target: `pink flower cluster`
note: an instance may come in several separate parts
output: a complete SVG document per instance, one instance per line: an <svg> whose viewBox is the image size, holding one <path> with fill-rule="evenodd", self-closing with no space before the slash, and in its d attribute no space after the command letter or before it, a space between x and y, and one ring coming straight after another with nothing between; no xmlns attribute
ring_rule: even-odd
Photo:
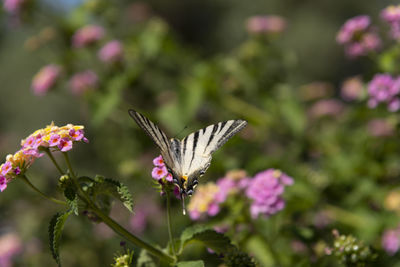
<svg viewBox="0 0 400 267"><path fill-rule="evenodd" d="M112 40L104 45L100 50L98 53L98 56L100 60L106 63L114 63L122 60L123 56L123 48L121 42L117 40Z"/></svg>
<svg viewBox="0 0 400 267"><path fill-rule="evenodd" d="M293 184L293 179L280 171L271 169L259 173L252 179L247 176L244 170L228 172L226 176L220 179L215 183L211 182L203 185L199 185L188 206L189 215L194 221L204 217L205 215L214 216L219 213L221 204L225 202L229 196L245 196L250 199L251 203L250 208L250 212L253 218L257 218L259 214L263 214L269 216L284 208L284 202L281 196L284 191L284 186Z"/></svg>
<svg viewBox="0 0 400 267"><path fill-rule="evenodd" d="M256 16L250 17L247 21L247 31L252 34L264 34L279 33L284 31L286 27L286 23L287 24L285 19L279 16L274 15L270 15L268 16Z"/></svg>
<svg viewBox="0 0 400 267"><path fill-rule="evenodd" d="M284 192L285 186L292 185L293 183L293 179L287 175L278 170L272 169L268 169L268 170L258 173L253 179L246 191L247 197L252 200L250 211L252 217L257 218L260 214L267 216L267 217L276 213L284 208L285 203L281 196Z"/></svg>
<svg viewBox="0 0 400 267"><path fill-rule="evenodd" d="M378 106L378 104L383 103L387 104L388 110L394 112L400 109L400 100L399 96L400 90L400 77L393 78L390 74L376 74L373 78L368 85L368 94L369 96L368 105L370 108L374 108Z"/></svg>
<svg viewBox="0 0 400 267"><path fill-rule="evenodd" d="M389 6L381 11L381 18L390 25L390 34L392 38L397 40L400 39L400 5L396 5L398 6Z"/></svg>
<svg viewBox="0 0 400 267"><path fill-rule="evenodd" d="M365 15L361 15L350 19L345 22L345 23L341 28L336 37L337 43L344 45L345 51L348 56L352 58L363 56L373 51L378 50L381 46L381 41L379 37L374 29L371 25L370 17Z"/></svg>
<svg viewBox="0 0 400 267"><path fill-rule="evenodd" d="M157 157L153 160L154 167L155 166L152 171L152 177L158 181L164 179L169 182L172 182L173 178L171 174L168 171L166 167L163 159L161 155Z"/></svg>
<svg viewBox="0 0 400 267"><path fill-rule="evenodd" d="M20 238L16 234L12 233L8 233L1 236L0 237L0 266L5 267L10 267L14 266L13 264L13 260L16 256L22 252L23 248L23 244Z"/></svg>
<svg viewBox="0 0 400 267"><path fill-rule="evenodd" d="M33 92L37 95L45 95L48 91L50 89L54 86L58 79L60 75L61 71L61 67L57 65L53 64L50 64L40 69L39 71L34 77L32 81L32 85Z"/></svg>
<svg viewBox="0 0 400 267"><path fill-rule="evenodd" d="M74 74L72 77L69 82L69 85L71 90L73 94L79 95L91 89L93 89L97 87L98 83L98 77L96 73L91 70L87 70Z"/></svg>
<svg viewBox="0 0 400 267"><path fill-rule="evenodd" d="M80 48L85 47L94 43L102 39L103 38L105 33L103 27L96 25L86 25L76 31L72 38L72 45L77 48Z"/></svg>
<svg viewBox="0 0 400 267"><path fill-rule="evenodd" d="M342 84L340 93L342 98L347 101L351 101L358 100L362 99L364 95L364 86L362 81L360 77L359 76L355 76L347 79Z"/></svg>
<svg viewBox="0 0 400 267"><path fill-rule="evenodd" d="M42 129L37 130L25 139L21 141L21 149L14 154L11 154L6 157L6 162L0 165L0 191L5 191L8 182L19 175L24 174L27 169L32 165L36 158L42 157L44 153L40 153L40 150L46 148L65 152L71 150L74 142L80 141L89 142L85 136L84 138L83 126L77 126L70 124L60 127L58 127L52 124Z"/></svg>
<svg viewBox="0 0 400 267"><path fill-rule="evenodd" d="M390 229L385 231L382 237L382 246L385 251L390 255L393 255L399 250L400 246L400 228L398 227L395 229Z"/></svg>
<svg viewBox="0 0 400 267"><path fill-rule="evenodd" d="M3 0L4 10L11 14L18 14L22 8L25 2L25 0Z"/></svg>

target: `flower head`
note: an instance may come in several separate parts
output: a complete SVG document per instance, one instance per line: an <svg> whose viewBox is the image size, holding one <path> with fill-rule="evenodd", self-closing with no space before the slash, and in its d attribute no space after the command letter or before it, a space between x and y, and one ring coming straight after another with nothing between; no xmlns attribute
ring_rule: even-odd
<svg viewBox="0 0 400 267"><path fill-rule="evenodd" d="M285 174L278 170L272 169L268 169L268 170L258 173L253 179L247 189L246 194L252 201L250 209L251 214L253 218L257 218L261 214L267 216L273 215L284 208L285 203L281 196L283 194L285 186L293 184L293 179Z"/></svg>
<svg viewBox="0 0 400 267"><path fill-rule="evenodd" d="M25 0L3 0L4 10L11 14L18 14L22 8L25 3Z"/></svg>
<svg viewBox="0 0 400 267"><path fill-rule="evenodd" d="M159 180L167 176L168 174L168 172L165 166L161 167L157 167L153 168L152 175L153 178L157 180Z"/></svg>
<svg viewBox="0 0 400 267"><path fill-rule="evenodd" d="M202 215L207 214L210 216L215 216L220 210L218 201L217 201L216 197L220 189L215 183L209 182L210 183L199 185L195 194L191 198L188 207L189 216L194 220L199 219Z"/></svg>
<svg viewBox="0 0 400 267"><path fill-rule="evenodd" d="M72 45L77 48L79 48L87 46L94 43L103 38L104 34L105 34L104 31L103 27L96 25L86 25L76 31L72 38Z"/></svg>
<svg viewBox="0 0 400 267"><path fill-rule="evenodd" d="M362 97L364 93L364 87L360 77L359 76L355 76L347 79L344 81L341 87L341 95L344 100L349 101L360 100Z"/></svg>
<svg viewBox="0 0 400 267"><path fill-rule="evenodd" d="M247 31L252 34L263 34L280 33L284 31L287 25L286 20L282 17L274 15L270 15L268 16L256 16L250 17L247 21Z"/></svg>
<svg viewBox="0 0 400 267"><path fill-rule="evenodd" d="M3 192L7 187L7 180L5 176L1 175L0 176L0 191Z"/></svg>
<svg viewBox="0 0 400 267"><path fill-rule="evenodd" d="M123 48L121 42L117 40L112 40L103 46L100 50L98 54L99 59L104 62L107 63L113 63L121 60L123 56Z"/></svg>
<svg viewBox="0 0 400 267"><path fill-rule="evenodd" d="M368 94L369 96L368 105L370 108L374 108L378 106L378 104L383 103L387 104L388 110L394 112L400 109L400 101L399 97L400 89L400 77L394 78L388 74L376 74L373 78L368 85Z"/></svg>
<svg viewBox="0 0 400 267"><path fill-rule="evenodd" d="M159 156L155 158L154 157L153 164L158 167L162 167L165 166L164 161L161 155Z"/></svg>
<svg viewBox="0 0 400 267"><path fill-rule="evenodd" d="M20 253L21 253L23 248L23 244L20 238L14 233L7 233L0 236L0 266L5 267L9 267L14 266L12 263L14 258Z"/></svg>
<svg viewBox="0 0 400 267"><path fill-rule="evenodd" d="M392 39L396 39L396 40L400 39L400 5L396 6L392 5L382 10L381 14L381 18L390 25L390 35Z"/></svg>
<svg viewBox="0 0 400 267"><path fill-rule="evenodd" d="M393 255L399 250L400 246L400 233L399 229L394 229L389 230L386 230L383 235L382 238L382 246L383 248L388 254Z"/></svg>
<svg viewBox="0 0 400 267"><path fill-rule="evenodd" d="M73 93L78 95L83 93L88 90L96 88L98 83L98 77L96 73L90 70L87 70L73 75L69 82L70 88L72 92Z"/></svg>
<svg viewBox="0 0 400 267"><path fill-rule="evenodd" d="M368 54L370 52L378 50L381 46L381 41L375 30L371 25L370 17L365 15L361 15L347 20L341 28L336 37L337 43L344 45L346 54L350 57L354 58Z"/></svg>
<svg viewBox="0 0 400 267"><path fill-rule="evenodd" d="M314 104L313 104L309 110L309 115L313 118L319 118L325 116L330 116L335 117L341 114L344 108L343 104L339 100L333 99L324 99L318 101Z"/></svg>
<svg viewBox="0 0 400 267"><path fill-rule="evenodd" d="M39 70L39 71L34 77L32 81L32 85L33 92L37 95L44 95L54 86L58 79L61 73L61 67L57 65L53 64L51 64L46 66Z"/></svg>

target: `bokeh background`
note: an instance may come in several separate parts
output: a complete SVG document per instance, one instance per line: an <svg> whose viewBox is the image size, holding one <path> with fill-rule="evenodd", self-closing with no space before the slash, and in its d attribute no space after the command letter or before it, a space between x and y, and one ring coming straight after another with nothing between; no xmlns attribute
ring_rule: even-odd
<svg viewBox="0 0 400 267"><path fill-rule="evenodd" d="M377 54L349 60L336 40L336 34L347 19L362 14L368 14L388 46L396 46L387 37L388 26L380 19L380 10L397 1L296 1L290 0L250 1L196 0L146 1L40 1L27 0L17 13L3 8L1 15L0 50L0 155L2 159L19 149L20 140L53 121L60 126L69 123L84 125L90 143L75 146L71 154L72 161L81 175L93 176L99 174L122 181L130 188L135 200L135 215L131 215L116 202L111 213L119 222L144 239L164 246L168 239L165 220L165 201L154 188L154 182L151 177L152 159L158 155L157 149L127 114L127 110L132 107L148 116L170 135L180 138L206 125L233 118L247 119L250 125L215 154L212 165L200 183L215 181L233 169L244 169L250 177L267 168L280 169L296 181L285 193L286 208L270 218L258 218L253 225L261 231L242 243L242 248L264 266L278 266L276 259L260 236L265 236L276 249L281 266L340 266L337 260L326 255L325 248L333 246L331 230L336 228L343 234L355 236L376 250L378 266L400 266L399 255L386 253L381 243L384 231L398 227L400 193L397 189L400 181L398 116L384 108L370 109L367 105L366 83L377 73L383 71ZM0 196L0 258L12 254L12 266L56 266L47 245L47 224L58 207L46 201L16 180ZM61 257L64 266L109 266L121 240L102 224L94 224L84 217L75 217L67 222L61 246ZM28 170L31 181L48 194L57 196L58 173L49 160L43 156ZM41 68L49 64L57 64L63 68L56 84L40 95L32 87L32 80ZM71 40L77 30L88 24L100 25L105 30L101 41L83 48L74 47ZM257 32L247 27L248 19L257 15L278 15L285 22L284 27L273 32ZM186 226L201 223L215 225L230 218L224 214L198 222L180 214L180 203L177 199L174 203L173 232L178 236ZM113 63L98 60L97 52L106 42L115 39L123 44L123 59ZM70 79L74 74L90 69L97 75L97 82L79 91L71 91ZM208 253L203 247L194 245L187 258L204 258L207 266L219 266L218 256ZM359 95L350 100L341 93L345 79L356 77Z"/></svg>

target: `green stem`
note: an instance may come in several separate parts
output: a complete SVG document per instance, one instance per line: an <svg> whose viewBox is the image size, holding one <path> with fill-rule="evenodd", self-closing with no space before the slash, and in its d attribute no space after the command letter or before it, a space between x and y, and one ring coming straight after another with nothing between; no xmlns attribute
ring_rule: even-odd
<svg viewBox="0 0 400 267"><path fill-rule="evenodd" d="M57 169L60 173L62 175L64 174L63 170L62 170L56 161L50 150L50 149L47 148L45 151L45 152L49 157L53 163L55 165Z"/></svg>
<svg viewBox="0 0 400 267"><path fill-rule="evenodd" d="M55 203L63 205L67 205L67 203L63 201L53 198L47 195L42 192L36 187L31 183L25 175L22 175L17 177L21 179L35 191L41 195L43 197Z"/></svg>
<svg viewBox="0 0 400 267"><path fill-rule="evenodd" d="M144 249L148 251L148 252L161 259L163 259L170 263L175 262L175 259L162 251L149 244L135 236L129 232L119 224L111 218L105 214L99 209L95 206L91 206L92 210L94 211L96 215L100 217L105 224L106 224L117 233L121 236L129 241L135 245Z"/></svg>
<svg viewBox="0 0 400 267"><path fill-rule="evenodd" d="M70 173L73 180L77 188L79 194L77 195L81 198L89 205L91 209L97 216L101 218L104 223L106 224L117 233L121 236L135 245L144 249L155 256L168 262L175 262L175 258L172 257L160 250L140 239L132 234L111 218L107 215L103 213L84 191L83 191L78 182L75 174L74 173L68 157L68 153L63 153L65 159Z"/></svg>
<svg viewBox="0 0 400 267"><path fill-rule="evenodd" d="M176 256L175 248L172 233L171 223L170 206L170 197L168 189L166 190L167 206L167 224L169 237L172 250L173 255Z"/></svg>

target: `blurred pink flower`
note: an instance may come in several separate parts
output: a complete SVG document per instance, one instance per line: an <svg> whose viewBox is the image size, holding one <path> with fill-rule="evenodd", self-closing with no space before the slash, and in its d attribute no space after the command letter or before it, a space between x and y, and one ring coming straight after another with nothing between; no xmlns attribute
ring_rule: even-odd
<svg viewBox="0 0 400 267"><path fill-rule="evenodd" d="M349 57L353 58L365 55L370 52L378 50L381 46L381 41L375 30L371 25L370 17L365 15L360 15L347 20L341 28L336 37L336 41L340 44L344 45L345 51Z"/></svg>
<svg viewBox="0 0 400 267"><path fill-rule="evenodd" d="M399 249L400 245L400 234L399 229L394 229L389 230L386 230L383 235L382 238L382 246L385 251L390 255L394 255Z"/></svg>
<svg viewBox="0 0 400 267"><path fill-rule="evenodd" d="M338 100L334 99L326 99L324 100L320 100L314 104L313 105L309 110L309 115L313 118L317 118L325 116L337 116L343 111L344 107L342 103Z"/></svg>
<svg viewBox="0 0 400 267"><path fill-rule="evenodd" d="M50 88L54 86L58 79L60 75L61 71L61 67L57 65L53 64L51 64L46 66L39 70L39 72L33 77L31 88L32 86L33 92L37 95L45 95Z"/></svg>
<svg viewBox="0 0 400 267"><path fill-rule="evenodd" d="M390 37L397 40L400 39L400 5L395 6L391 5L393 6L389 6L381 11L381 18L390 25Z"/></svg>
<svg viewBox="0 0 400 267"><path fill-rule="evenodd" d="M20 239L17 235L12 233L7 233L9 234L2 235L0 238L0 266L3 267L11 267L13 266L12 262L12 258L16 256L18 254L22 252L22 243Z"/></svg>
<svg viewBox="0 0 400 267"><path fill-rule="evenodd" d="M367 125L367 130L370 135L377 137L384 137L393 135L395 130L393 125L388 122L387 120L383 119L374 119L370 121L369 121Z"/></svg>
<svg viewBox="0 0 400 267"><path fill-rule="evenodd" d="M122 60L123 56L123 48L121 42L117 40L114 40L109 42L102 47L98 53L98 56L101 61L108 63L113 63Z"/></svg>
<svg viewBox="0 0 400 267"><path fill-rule="evenodd" d="M260 214L268 217L278 212L284 208L285 203L281 196L283 194L285 186L292 185L293 183L293 178L290 177L278 170L272 169L268 169L268 170L258 173L252 180L246 191L247 196L252 202L250 208L250 213L253 218L257 218Z"/></svg>
<svg viewBox="0 0 400 267"><path fill-rule="evenodd" d="M371 108L375 108L381 103L385 103L389 111L394 112L400 110L400 101L399 97L400 89L400 77L394 78L389 74L376 74L373 78L368 85L368 92L369 96L368 105Z"/></svg>
<svg viewBox="0 0 400 267"><path fill-rule="evenodd" d="M88 90L96 88L98 83L98 77L96 73L90 70L87 70L73 75L69 82L70 88L72 92L73 93L78 95L83 93Z"/></svg>
<svg viewBox="0 0 400 267"><path fill-rule="evenodd" d="M278 33L283 32L286 28L287 24L285 19L282 17L274 15L268 15L263 16L256 16L250 17L247 21L247 31L252 34L261 34Z"/></svg>
<svg viewBox="0 0 400 267"><path fill-rule="evenodd" d="M157 224L161 223L159 219L162 212L154 199L149 198L145 196L140 198L137 203L135 207L135 213L131 216L130 221L130 226L133 232L137 234L142 234L150 224Z"/></svg>
<svg viewBox="0 0 400 267"><path fill-rule="evenodd" d="M94 43L103 38L105 33L103 27L96 25L86 25L76 31L72 38L72 43L73 47L79 48L87 46Z"/></svg>
<svg viewBox="0 0 400 267"><path fill-rule="evenodd" d="M4 10L11 14L18 14L20 11L26 0L3 0L3 2Z"/></svg>
<svg viewBox="0 0 400 267"><path fill-rule="evenodd" d="M361 79L359 76L355 76L347 79L343 82L341 89L341 95L343 99L348 101L359 100L361 99L364 93L364 87Z"/></svg>

